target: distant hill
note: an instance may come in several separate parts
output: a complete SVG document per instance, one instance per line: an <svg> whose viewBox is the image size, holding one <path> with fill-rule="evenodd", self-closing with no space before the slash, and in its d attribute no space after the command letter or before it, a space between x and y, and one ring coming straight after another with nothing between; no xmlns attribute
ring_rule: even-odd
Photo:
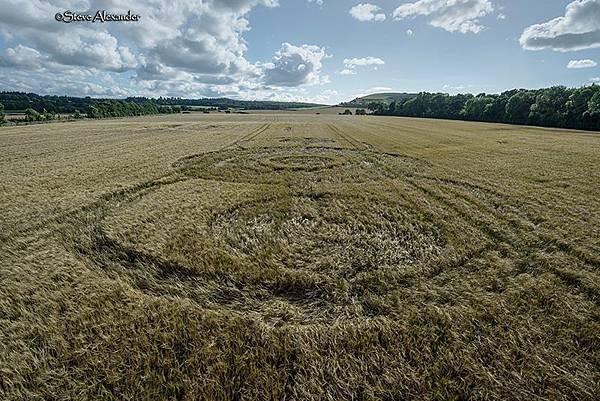
<svg viewBox="0 0 600 401"><path fill-rule="evenodd" d="M388 93L378 93L367 95L362 97L356 98L349 102L342 103L341 106L352 107L366 107L369 103L374 102L379 102L388 104L394 101L402 100L416 96L416 94L404 93L397 93L392 92Z"/></svg>

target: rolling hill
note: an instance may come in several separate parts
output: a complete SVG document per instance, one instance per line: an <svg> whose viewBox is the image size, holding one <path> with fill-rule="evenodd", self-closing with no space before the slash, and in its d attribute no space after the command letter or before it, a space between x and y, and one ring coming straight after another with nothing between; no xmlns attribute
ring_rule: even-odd
<svg viewBox="0 0 600 401"><path fill-rule="evenodd" d="M416 96L416 94L404 93L397 93L392 92L388 93L378 93L372 94L365 96L356 98L349 102L342 103L341 106L354 107L366 107L369 103L374 102L382 102L388 104L392 102L409 98Z"/></svg>

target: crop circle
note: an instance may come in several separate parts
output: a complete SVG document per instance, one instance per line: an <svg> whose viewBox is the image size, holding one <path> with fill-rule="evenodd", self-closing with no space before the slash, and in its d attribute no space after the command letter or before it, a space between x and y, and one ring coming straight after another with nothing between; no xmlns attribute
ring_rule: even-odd
<svg viewBox="0 0 600 401"><path fill-rule="evenodd" d="M426 171L429 166L425 162L404 156L379 153L368 150L358 150L342 148L318 147L266 147L264 148L230 149L199 155L186 159L178 166L184 174L191 177L232 182L263 183L293 184L301 180L307 180L313 182L342 183L364 182L397 178Z"/></svg>
<svg viewBox="0 0 600 401"><path fill-rule="evenodd" d="M233 254L257 261L268 261L285 268L299 270L309 270L347 278L362 272L385 267L401 267L421 262L436 254L445 242L436 227L419 220L415 214L398 205L387 201L329 193L310 196L297 195L242 204L223 213L216 215L210 223L210 234L224 243L224 248Z"/></svg>

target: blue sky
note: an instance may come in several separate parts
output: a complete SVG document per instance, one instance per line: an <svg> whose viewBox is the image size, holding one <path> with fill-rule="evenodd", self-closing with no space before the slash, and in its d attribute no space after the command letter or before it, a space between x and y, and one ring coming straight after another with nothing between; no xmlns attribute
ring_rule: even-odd
<svg viewBox="0 0 600 401"><path fill-rule="evenodd" d="M131 95L199 97L204 96L224 96L249 99L305 100L332 104L374 91L433 92L497 92L513 88L535 88L555 85L578 86L591 84L600 74L600 0L378 0L364 1L332 0L313 1L305 0L156 0L151 7L144 1L50 0L0 0L0 90L26 90L40 93L119 97ZM92 14L99 9L122 15L130 10L140 16L140 22L93 23L89 22L57 22L54 15L68 10L83 14Z"/></svg>

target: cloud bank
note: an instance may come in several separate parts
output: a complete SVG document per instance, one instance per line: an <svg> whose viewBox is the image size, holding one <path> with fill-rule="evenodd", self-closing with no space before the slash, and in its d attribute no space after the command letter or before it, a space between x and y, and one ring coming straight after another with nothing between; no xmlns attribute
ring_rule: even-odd
<svg viewBox="0 0 600 401"><path fill-rule="evenodd" d="M246 15L255 7L278 7L278 0L112 0L108 3L100 0L4 0L0 9L0 32L6 47L0 58L0 88L32 91L46 93L99 96L122 96L129 95L197 97L206 96L226 96L267 90L282 87L289 88L325 82L327 78L321 76L321 62L325 57L325 50L314 45L283 43L270 62L252 63L246 59L247 45L242 35L251 28ZM55 21L52 16L69 10L82 14L103 10L126 14L129 10L141 16L140 22L117 22L107 23L73 22L68 24Z"/></svg>
<svg viewBox="0 0 600 401"><path fill-rule="evenodd" d="M520 44L524 49L537 51L546 49L563 52L581 50L600 47L600 0L576 0L567 5L564 16L556 18L546 22L530 26L524 30L520 38Z"/></svg>

